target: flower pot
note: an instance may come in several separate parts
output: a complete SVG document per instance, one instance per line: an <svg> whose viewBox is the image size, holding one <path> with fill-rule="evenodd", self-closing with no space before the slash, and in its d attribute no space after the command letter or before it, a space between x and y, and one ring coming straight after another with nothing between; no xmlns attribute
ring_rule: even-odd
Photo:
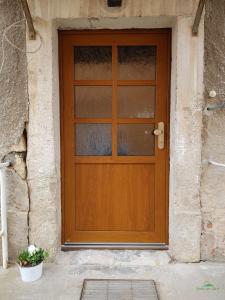
<svg viewBox="0 0 225 300"><path fill-rule="evenodd" d="M31 282L39 279L42 275L43 266L43 262L41 262L41 263L35 266L31 267L23 267L19 266L21 276L22 280L22 281L27 282Z"/></svg>

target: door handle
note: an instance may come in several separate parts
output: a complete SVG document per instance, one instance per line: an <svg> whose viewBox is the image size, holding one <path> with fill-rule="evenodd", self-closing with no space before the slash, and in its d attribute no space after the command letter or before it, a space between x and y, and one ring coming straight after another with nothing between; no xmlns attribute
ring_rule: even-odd
<svg viewBox="0 0 225 300"><path fill-rule="evenodd" d="M154 130L154 135L157 136L158 146L158 148L162 150L163 148L164 150L164 122L159 122L158 124L158 128Z"/></svg>

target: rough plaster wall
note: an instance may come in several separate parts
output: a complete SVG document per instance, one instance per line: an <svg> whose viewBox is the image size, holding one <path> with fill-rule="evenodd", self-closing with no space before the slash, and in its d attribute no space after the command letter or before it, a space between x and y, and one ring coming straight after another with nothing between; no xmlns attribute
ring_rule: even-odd
<svg viewBox="0 0 225 300"><path fill-rule="evenodd" d="M198 0L128 0L123 0L122 8L108 8L106 4L107 0L28 0L29 5L34 15L45 19L64 18L68 19L71 18L103 18L108 17L112 18L136 16L140 17L149 16L185 16L191 15L195 11Z"/></svg>
<svg viewBox="0 0 225 300"><path fill-rule="evenodd" d="M9 243L9 258L15 258L19 250L23 247L27 246L28 240L28 231L27 216L29 208L28 191L26 180L26 166L25 162L26 156L26 140L24 134L25 124L28 118L27 72L26 54L15 49L4 40L3 42L4 52L0 48L0 67L4 58L4 63L0 77L0 161L11 161L12 165L7 172L6 180L8 195L8 221ZM13 23L24 18L19 1L11 0L0 0L0 39L2 41L4 29ZM26 49L25 23L21 22L19 27L12 27L7 33L7 37L20 48Z"/></svg>
<svg viewBox="0 0 225 300"><path fill-rule="evenodd" d="M28 152L27 159L29 188L31 197L30 226L30 241L38 243L54 252L60 244L60 229L61 225L60 210L60 180L59 163L60 159L58 70L58 63L57 28L93 29L98 28L134 28L173 27L173 53L171 111L171 176L170 199L170 249L174 259L186 262L198 261L200 257L201 220L199 194L201 165L201 149L202 101L203 79L202 74L203 66L203 23L201 24L199 36L194 38L191 34L191 27L198 1L152 0L124 1L124 9L106 9L104 0L60 1L28 0L35 26L42 37L42 45L39 52L28 56L28 62L30 109L28 131ZM38 45L40 41L38 37L36 42L28 41L28 47Z"/></svg>
<svg viewBox="0 0 225 300"><path fill-rule="evenodd" d="M203 218L203 229L201 243L203 260L225 260L225 168L207 164L209 160L225 164L225 109L205 113L204 120L204 125L203 138L204 142L203 155L203 170L201 188L202 216ZM225 101L225 13L225 0L208 0L206 3L205 26L205 76L204 74L205 85L206 105L214 105ZM208 93L211 89L217 91L217 97L209 100Z"/></svg>

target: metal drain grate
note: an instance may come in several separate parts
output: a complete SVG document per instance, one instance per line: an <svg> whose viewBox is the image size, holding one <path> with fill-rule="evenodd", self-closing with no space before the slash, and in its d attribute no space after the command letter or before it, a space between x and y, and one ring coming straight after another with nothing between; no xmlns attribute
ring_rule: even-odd
<svg viewBox="0 0 225 300"><path fill-rule="evenodd" d="M157 292L156 289L155 284L153 280L107 280L87 279L89 280L84 280L83 287L80 300L158 300Z"/></svg>

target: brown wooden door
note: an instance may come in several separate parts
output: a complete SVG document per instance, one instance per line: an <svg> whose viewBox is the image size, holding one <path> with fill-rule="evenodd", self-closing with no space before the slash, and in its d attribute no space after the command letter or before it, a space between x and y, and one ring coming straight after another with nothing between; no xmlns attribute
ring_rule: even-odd
<svg viewBox="0 0 225 300"><path fill-rule="evenodd" d="M168 234L167 225L168 221L167 202L168 167L169 99L170 44L170 30L141 31L61 31L59 35L60 39L61 91L61 131L63 215L63 243L167 243ZM162 136L162 131L159 136L155 135L159 122L163 122L165 127L164 136L164 147L158 143Z"/></svg>

